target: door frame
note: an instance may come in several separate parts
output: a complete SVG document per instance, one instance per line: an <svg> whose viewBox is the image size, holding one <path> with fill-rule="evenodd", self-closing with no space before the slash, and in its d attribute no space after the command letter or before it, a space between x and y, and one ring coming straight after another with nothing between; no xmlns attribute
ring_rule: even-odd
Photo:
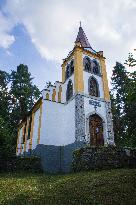
<svg viewBox="0 0 136 205"><path fill-rule="evenodd" d="M95 112L91 112L86 115L86 129L87 143L90 144L90 136L91 138L90 134L89 123L89 119L91 115L97 115L102 119L103 127L103 133L104 145L108 144L107 143L106 136L106 123L104 119L101 115L102 114L98 114L100 113L93 111Z"/></svg>

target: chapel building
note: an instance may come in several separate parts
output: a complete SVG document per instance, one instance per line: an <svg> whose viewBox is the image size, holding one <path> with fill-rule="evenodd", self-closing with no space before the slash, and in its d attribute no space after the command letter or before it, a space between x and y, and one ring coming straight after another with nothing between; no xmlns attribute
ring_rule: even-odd
<svg viewBox="0 0 136 205"><path fill-rule="evenodd" d="M84 142L90 145L99 146L114 145L114 138L113 127L110 98L108 84L105 61L105 58L102 51L95 51L91 46L80 24L78 33L73 50L68 55L63 61L62 66L62 82L56 81L54 85L50 84L42 91L42 96L34 106L25 119L21 121L18 127L18 135L16 153L18 155L22 155L25 153L30 152L36 148L38 144L59 146L71 144L77 141Z"/></svg>

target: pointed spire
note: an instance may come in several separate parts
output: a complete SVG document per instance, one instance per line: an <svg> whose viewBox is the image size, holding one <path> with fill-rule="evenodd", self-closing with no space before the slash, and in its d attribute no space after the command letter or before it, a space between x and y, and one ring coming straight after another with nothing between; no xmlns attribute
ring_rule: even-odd
<svg viewBox="0 0 136 205"><path fill-rule="evenodd" d="M75 43L79 43L80 41L81 46L85 48L85 47L88 48L92 48L83 30L81 26L81 21L80 23L79 29L78 33Z"/></svg>

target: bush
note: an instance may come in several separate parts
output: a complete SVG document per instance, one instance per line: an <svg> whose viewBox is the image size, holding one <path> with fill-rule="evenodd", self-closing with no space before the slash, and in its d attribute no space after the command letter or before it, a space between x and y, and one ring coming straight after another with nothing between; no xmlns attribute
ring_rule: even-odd
<svg viewBox="0 0 136 205"><path fill-rule="evenodd" d="M41 162L40 158L35 156L27 157L21 157L21 156L19 157L15 156L15 157L4 159L0 159L0 172L17 172L21 171L24 172L22 171L31 172L42 172Z"/></svg>
<svg viewBox="0 0 136 205"><path fill-rule="evenodd" d="M97 169L109 169L118 168L129 167L131 168L136 167L136 149L120 148L119 148L115 146L110 146L106 147L87 147L76 150L73 154L73 158L72 167L73 171L85 171Z"/></svg>

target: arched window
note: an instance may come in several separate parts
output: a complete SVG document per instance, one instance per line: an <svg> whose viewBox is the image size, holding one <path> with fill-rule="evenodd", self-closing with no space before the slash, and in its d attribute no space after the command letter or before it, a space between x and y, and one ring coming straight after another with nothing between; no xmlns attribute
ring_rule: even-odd
<svg viewBox="0 0 136 205"><path fill-rule="evenodd" d="M74 72L74 60L70 60L72 61L67 65L66 70L66 79L68 79Z"/></svg>
<svg viewBox="0 0 136 205"><path fill-rule="evenodd" d="M70 79L67 85L66 96L66 100L68 101L73 95L73 84L71 80Z"/></svg>
<svg viewBox="0 0 136 205"><path fill-rule="evenodd" d="M70 74L71 76L74 72L74 61L73 59L70 63Z"/></svg>
<svg viewBox="0 0 136 205"><path fill-rule="evenodd" d="M99 88L97 80L93 77L90 77L88 81L88 87L89 95L97 97L99 96Z"/></svg>
<svg viewBox="0 0 136 205"><path fill-rule="evenodd" d="M66 78L67 80L70 76L70 67L71 66L67 65L66 70Z"/></svg>
<svg viewBox="0 0 136 205"><path fill-rule="evenodd" d="M91 61L89 57L85 57L83 61L84 67L85 70L89 72L91 72L92 68L91 63Z"/></svg>
<svg viewBox="0 0 136 205"><path fill-rule="evenodd" d="M93 65L93 73L97 75L98 74L100 74L100 68L99 63L95 60L94 59L92 63Z"/></svg>

